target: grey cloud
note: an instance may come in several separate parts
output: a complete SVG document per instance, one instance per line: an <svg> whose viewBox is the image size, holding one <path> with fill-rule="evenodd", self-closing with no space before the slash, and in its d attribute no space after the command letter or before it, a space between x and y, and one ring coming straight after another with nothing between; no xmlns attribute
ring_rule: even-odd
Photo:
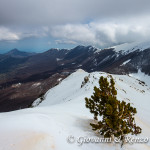
<svg viewBox="0 0 150 150"><path fill-rule="evenodd" d="M69 40L65 40L61 39L63 40L55 40L55 43L58 44L77 44L77 42Z"/></svg>
<svg viewBox="0 0 150 150"><path fill-rule="evenodd" d="M9 30L10 29L4 28L6 27L1 27L0 30L0 41L15 41L20 39L19 34Z"/></svg>
<svg viewBox="0 0 150 150"><path fill-rule="evenodd" d="M115 44L118 44L128 42L138 41L142 40L146 40L150 38L150 19L146 18L144 19L148 21L146 21L143 23L137 22L137 24L135 24L133 20L133 22L130 22L132 21L119 23L107 22L103 23L99 22L92 22L88 24L72 24L62 25L56 26L51 29L51 35L56 38L65 39L65 41L72 41L83 44L90 44L104 47L111 46Z"/></svg>
<svg viewBox="0 0 150 150"><path fill-rule="evenodd" d="M72 43L90 44L103 46L114 45L112 44L127 42L149 38L150 32L150 16L150 10L149 8L150 4L150 0L0 0L0 40L18 40L23 38L32 37L36 37L51 36L55 38L57 44L62 43Z"/></svg>
<svg viewBox="0 0 150 150"><path fill-rule="evenodd" d="M150 1L148 0L94 0L0 0L0 25L7 25L9 26L10 24L15 25L19 24L24 25L36 25L34 26L43 25L61 24L70 23L74 23L74 22L78 23L84 21L88 19L100 19L98 20L112 19L126 17L132 17L143 14L148 14L150 11L149 7L150 5Z"/></svg>
<svg viewBox="0 0 150 150"><path fill-rule="evenodd" d="M48 36L47 33L47 32L50 30L46 28L48 27L41 27L40 29L30 30L32 29L28 30L23 29L25 30L13 30L7 27L1 26L0 27L0 41L9 41L7 42L17 41L25 38L34 37L38 38L40 37L44 37Z"/></svg>

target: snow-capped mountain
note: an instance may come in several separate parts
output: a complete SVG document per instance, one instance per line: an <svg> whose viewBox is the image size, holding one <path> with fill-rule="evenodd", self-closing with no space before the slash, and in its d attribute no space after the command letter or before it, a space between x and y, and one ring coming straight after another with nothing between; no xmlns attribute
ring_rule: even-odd
<svg viewBox="0 0 150 150"><path fill-rule="evenodd" d="M109 150L122 149L115 144L109 143L84 143L77 138L81 137L86 138L96 138L100 135L94 133L91 128L90 123L92 121L93 117L85 106L85 102L84 98L89 97L93 92L93 87L98 85L98 81L101 75L105 77L109 75L108 73L100 72L96 72L88 73L80 69L74 73L69 76L65 79L60 82L60 84L51 89L46 93L45 98L36 108L25 109L7 113L0 113L0 146L1 144L0 150L64 150L70 150L68 149L77 150ZM130 102L133 106L137 108L137 113L135 117L137 125L139 125L142 129L142 133L136 137L144 138L149 137L150 133L150 111L149 107L150 103L149 99L150 95L150 86L146 85L142 81L138 80L132 76L124 75L112 75L115 80L115 86L117 89L118 94L117 96L119 100L125 100L126 102ZM139 150L143 149L145 150L150 148L150 142L138 144L137 143L131 144L125 144L122 150L132 150L134 149ZM89 80L81 89L81 86L85 76L89 76ZM38 98L35 103L36 105L38 102ZM70 137L70 141L68 141L68 137Z"/></svg>
<svg viewBox="0 0 150 150"><path fill-rule="evenodd" d="M116 70L118 69L117 73L119 74L119 70L120 72L131 73L136 73L140 70L144 73L148 75L150 75L150 70L149 72L150 64L150 42L136 42L132 43L128 43L116 46L115 46L113 50L115 51L119 61L119 56L120 58L120 62L123 64L117 64L119 65L115 67L117 68L113 68ZM122 58L123 62L121 62L121 60Z"/></svg>
<svg viewBox="0 0 150 150"><path fill-rule="evenodd" d="M146 41L148 42L136 42L126 43L112 47L112 49L113 47L116 52L120 52L125 55L126 55L137 50L142 51L146 49L150 48L150 41Z"/></svg>

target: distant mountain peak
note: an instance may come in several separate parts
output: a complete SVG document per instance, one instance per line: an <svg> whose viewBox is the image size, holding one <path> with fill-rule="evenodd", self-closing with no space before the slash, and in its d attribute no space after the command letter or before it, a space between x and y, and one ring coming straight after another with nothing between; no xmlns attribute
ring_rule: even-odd
<svg viewBox="0 0 150 150"><path fill-rule="evenodd" d="M95 50L99 49L91 45L86 46L82 45L79 45L74 48L72 49L78 49L79 50L81 49L92 50L92 49Z"/></svg>
<svg viewBox="0 0 150 150"><path fill-rule="evenodd" d="M16 48L13 49L8 52L8 53L21 52L21 51Z"/></svg>
<svg viewBox="0 0 150 150"><path fill-rule="evenodd" d="M13 57L25 57L30 56L35 54L33 53L32 53L21 51L16 48L15 48L11 50L4 55L7 55Z"/></svg>

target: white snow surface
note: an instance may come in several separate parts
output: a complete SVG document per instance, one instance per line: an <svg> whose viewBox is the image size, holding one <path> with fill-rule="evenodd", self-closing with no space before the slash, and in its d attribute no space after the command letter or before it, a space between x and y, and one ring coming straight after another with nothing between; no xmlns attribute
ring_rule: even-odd
<svg viewBox="0 0 150 150"><path fill-rule="evenodd" d="M142 81L144 81L150 88L150 76L145 74L143 71L142 73L140 69L139 68L138 73L133 73L129 75L133 77L134 77Z"/></svg>
<svg viewBox="0 0 150 150"><path fill-rule="evenodd" d="M112 49L113 47L116 52L121 52L123 54L127 54L134 51L138 50L142 51L148 48L150 48L150 41L145 41L147 42L138 42L126 43L112 47Z"/></svg>
<svg viewBox="0 0 150 150"><path fill-rule="evenodd" d="M123 62L121 66L125 65L130 62L131 59L128 60L124 62Z"/></svg>
<svg viewBox="0 0 150 150"><path fill-rule="evenodd" d="M98 137L99 135L93 132L90 123L93 119L93 116L85 106L85 102L84 98L89 97L93 92L93 87L98 85L98 81L101 76L107 77L109 75L107 73L99 72L88 73L80 69L78 71L72 74L61 82L60 84L53 88L48 91L45 96L45 100L37 107L33 108L20 110L6 113L0 113L0 150L92 150L110 150L121 149L118 145L111 143L88 143L90 144L84 143L81 147L77 141L78 137ZM112 75L116 83L115 85L118 91L118 100L124 100L133 104L133 106L137 108L137 113L135 117L137 125L139 125L142 129L142 133L136 137L141 137L145 138L150 136L150 108L149 110L150 102L150 90L149 86L142 86L136 78L125 75ZM121 150L150 150L150 142L139 144L135 143L131 145L129 144L125 144ZM71 144L66 141L67 137L71 135L75 137L75 142ZM84 81L84 76L89 76L89 82L81 88L82 81Z"/></svg>

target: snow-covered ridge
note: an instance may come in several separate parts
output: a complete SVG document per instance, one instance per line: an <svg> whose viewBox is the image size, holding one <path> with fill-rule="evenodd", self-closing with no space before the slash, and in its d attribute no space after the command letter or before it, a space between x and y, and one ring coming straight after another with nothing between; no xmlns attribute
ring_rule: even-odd
<svg viewBox="0 0 150 150"><path fill-rule="evenodd" d="M81 69L79 69L61 82L60 84L53 88L48 91L45 96L45 100L37 107L31 109L27 109L6 113L0 113L0 146L1 144L0 150L66 150L108 150L115 150L116 148L115 144L97 143L84 144L79 147L77 141L71 144L66 141L67 137L71 135L76 138L81 137L95 137L99 136L93 132L91 128L90 123L93 118L89 111L85 106L85 97L90 97L93 92L93 87L98 85L98 81L101 75L109 78L109 74L102 72L98 72L88 73ZM117 89L118 93L118 99L126 101L132 103L133 106L137 108L138 113L136 116L136 123L143 129L142 134L137 137L149 137L150 133L150 108L149 110L150 103L149 99L150 95L150 87L141 82L135 78L125 75L112 75L115 80L115 85ZM123 148L123 150L141 150L150 149L150 143L144 143L142 144L132 144L134 145L126 144ZM81 86L85 76L88 76L89 80L81 89Z"/></svg>
<svg viewBox="0 0 150 150"><path fill-rule="evenodd" d="M100 49L94 46L89 46L89 50L93 50L95 54L96 53L98 53L103 49Z"/></svg>
<svg viewBox="0 0 150 150"><path fill-rule="evenodd" d="M146 73L141 72L140 68L137 73L132 73L129 75L135 78L143 81L144 82L150 87L150 76L145 74Z"/></svg>
<svg viewBox="0 0 150 150"><path fill-rule="evenodd" d="M121 52L123 54L127 54L134 51L138 50L142 51L146 49L150 48L150 41L146 41L148 42L137 42L127 43L119 45L112 47L112 49L113 47L116 52Z"/></svg>

